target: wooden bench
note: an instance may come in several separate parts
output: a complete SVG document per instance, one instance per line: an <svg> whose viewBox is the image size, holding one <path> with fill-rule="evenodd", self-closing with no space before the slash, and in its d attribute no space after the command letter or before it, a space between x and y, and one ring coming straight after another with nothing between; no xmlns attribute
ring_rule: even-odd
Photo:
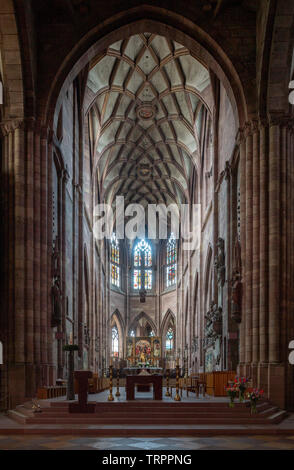
<svg viewBox="0 0 294 470"><path fill-rule="evenodd" d="M66 386L61 386L57 385L59 386L51 386L41 387L37 389L37 398L40 399L49 399L58 397L66 395Z"/></svg>
<svg viewBox="0 0 294 470"><path fill-rule="evenodd" d="M200 389L205 397L206 391L206 381L197 376L191 376L191 377L184 379L180 379L180 392L182 397L183 391L184 390L186 390L187 396L188 397L189 396L189 392L193 392L195 393L197 397L199 397Z"/></svg>

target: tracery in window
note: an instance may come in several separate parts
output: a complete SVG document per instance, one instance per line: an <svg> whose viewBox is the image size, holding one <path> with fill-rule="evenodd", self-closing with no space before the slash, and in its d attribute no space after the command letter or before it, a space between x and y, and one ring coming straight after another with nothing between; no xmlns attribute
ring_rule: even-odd
<svg viewBox="0 0 294 470"><path fill-rule="evenodd" d="M115 324L112 328L112 354L114 357L118 357L119 353L119 335L118 330L116 325Z"/></svg>
<svg viewBox="0 0 294 470"><path fill-rule="evenodd" d="M150 269L152 266L152 252L150 244L143 239L137 243L134 249L134 260L133 283L133 288L137 290L145 289L146 290L152 290L152 269Z"/></svg>
<svg viewBox="0 0 294 470"><path fill-rule="evenodd" d="M170 352L171 351L173 350L174 334L173 328L171 327L169 327L166 334L166 350Z"/></svg>
<svg viewBox="0 0 294 470"><path fill-rule="evenodd" d="M167 243L166 252L166 286L168 287L175 284L177 276L176 277L177 265L177 253L176 240L172 232Z"/></svg>
<svg viewBox="0 0 294 470"><path fill-rule="evenodd" d="M120 259L120 255L119 242L116 237L115 233L113 233L111 240L111 284L116 286L119 287L120 285L120 265L119 267Z"/></svg>

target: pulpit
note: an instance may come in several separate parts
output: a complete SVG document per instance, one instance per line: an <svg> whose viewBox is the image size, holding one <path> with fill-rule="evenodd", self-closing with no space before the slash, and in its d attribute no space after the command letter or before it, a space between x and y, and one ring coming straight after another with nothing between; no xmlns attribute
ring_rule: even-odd
<svg viewBox="0 0 294 470"><path fill-rule="evenodd" d="M94 413L96 404L94 403L88 403L88 397L89 379L91 379L94 374L90 371L80 370L82 371L75 371L74 376L78 383L78 403L69 403L69 413Z"/></svg>

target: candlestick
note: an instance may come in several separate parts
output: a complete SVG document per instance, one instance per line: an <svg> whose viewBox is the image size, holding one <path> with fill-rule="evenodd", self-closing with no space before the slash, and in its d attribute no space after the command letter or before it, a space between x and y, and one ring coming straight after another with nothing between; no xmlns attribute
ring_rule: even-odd
<svg viewBox="0 0 294 470"><path fill-rule="evenodd" d="M114 399L113 395L112 394L112 380L113 368L112 363L109 368L109 390L108 401L113 401Z"/></svg>
<svg viewBox="0 0 294 470"><path fill-rule="evenodd" d="M115 395L116 397L120 396L119 385L119 371L117 368L117 390Z"/></svg>
<svg viewBox="0 0 294 470"><path fill-rule="evenodd" d="M166 371L166 392L165 396L170 397L171 395L170 391L169 390L169 374L170 372L168 368Z"/></svg>
<svg viewBox="0 0 294 470"><path fill-rule="evenodd" d="M176 374L176 394L174 400L177 401L181 401L181 399L179 393L179 368L178 359L177 357Z"/></svg>

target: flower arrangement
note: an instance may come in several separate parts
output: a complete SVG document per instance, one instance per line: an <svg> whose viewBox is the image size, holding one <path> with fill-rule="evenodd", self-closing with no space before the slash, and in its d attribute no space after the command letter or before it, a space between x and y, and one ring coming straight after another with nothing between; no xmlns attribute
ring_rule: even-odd
<svg viewBox="0 0 294 470"><path fill-rule="evenodd" d="M229 408L230 407L234 407L234 399L235 399L237 395L239 390L237 385L235 383L232 385L226 386L225 389L227 393L227 394L230 398Z"/></svg>
<svg viewBox="0 0 294 470"><path fill-rule="evenodd" d="M256 388L254 389L249 389L247 393L247 397L250 401L251 410L251 414L256 413L257 411L256 406L259 399L263 397L264 393L264 392L261 388L260 390Z"/></svg>
<svg viewBox="0 0 294 470"><path fill-rule="evenodd" d="M248 379L244 377L241 377L237 376L236 375L234 383L238 387L239 393L239 401L242 402L244 401L245 397L245 392L247 388Z"/></svg>

